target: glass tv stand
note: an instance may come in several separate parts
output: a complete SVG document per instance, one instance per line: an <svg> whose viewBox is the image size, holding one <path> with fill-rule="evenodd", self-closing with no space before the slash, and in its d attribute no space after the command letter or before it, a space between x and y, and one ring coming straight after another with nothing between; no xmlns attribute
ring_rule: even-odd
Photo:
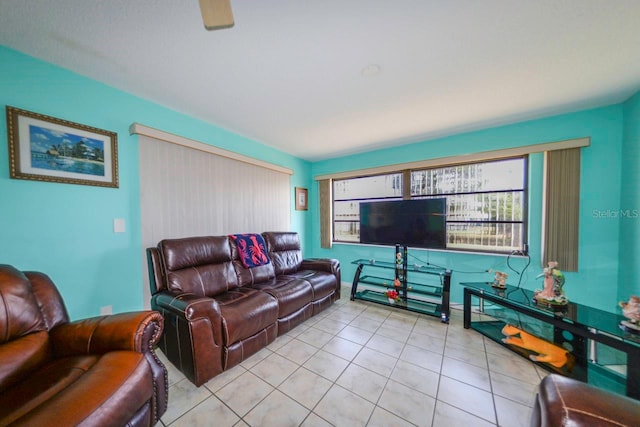
<svg viewBox="0 0 640 427"><path fill-rule="evenodd" d="M505 289L493 288L490 283L478 282L461 283L464 287L464 327L473 329L527 358L540 354L524 347L503 342L506 336L503 332L505 325L512 325L525 332L568 351L575 363L571 366L558 367L544 362L535 362L547 370L569 376L630 397L640 400L640 336L625 331L620 328L620 321L625 320L623 316L571 302L564 306L545 306L533 302L533 291L507 285ZM472 311L472 303L479 308Z"/></svg>
<svg viewBox="0 0 640 427"><path fill-rule="evenodd" d="M412 265L407 265L406 258L406 249L396 247L396 263L362 259L355 260L351 263L358 266L355 273L352 286L350 300L358 299L433 316L439 317L443 323L448 323L450 314L449 300L450 296L451 271L446 269L432 266ZM397 289L399 296L399 301L391 303L385 294L386 290ZM393 282L398 279L400 286L396 287ZM362 274L366 268L366 274Z"/></svg>

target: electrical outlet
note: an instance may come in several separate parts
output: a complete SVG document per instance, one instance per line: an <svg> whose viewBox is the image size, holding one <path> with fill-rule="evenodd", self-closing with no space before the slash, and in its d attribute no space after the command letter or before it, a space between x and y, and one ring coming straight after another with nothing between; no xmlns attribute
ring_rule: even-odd
<svg viewBox="0 0 640 427"><path fill-rule="evenodd" d="M114 217L113 226L114 233L124 233L125 231L125 220L122 218L115 218Z"/></svg>
<svg viewBox="0 0 640 427"><path fill-rule="evenodd" d="M100 315L109 315L113 313L113 309L112 305L108 305L100 308Z"/></svg>

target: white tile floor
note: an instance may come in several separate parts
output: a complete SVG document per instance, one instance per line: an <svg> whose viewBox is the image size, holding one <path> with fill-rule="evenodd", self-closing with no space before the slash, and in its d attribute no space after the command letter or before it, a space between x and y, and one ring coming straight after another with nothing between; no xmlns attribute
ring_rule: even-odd
<svg viewBox="0 0 640 427"><path fill-rule="evenodd" d="M343 288L343 298L327 310L302 324L244 362L197 388L159 353L169 369L169 406L161 421L166 426L365 426L527 426L536 389L545 371L476 332L462 328L462 311L453 310L450 325L443 324L436 318L359 301L348 301L349 289Z"/></svg>

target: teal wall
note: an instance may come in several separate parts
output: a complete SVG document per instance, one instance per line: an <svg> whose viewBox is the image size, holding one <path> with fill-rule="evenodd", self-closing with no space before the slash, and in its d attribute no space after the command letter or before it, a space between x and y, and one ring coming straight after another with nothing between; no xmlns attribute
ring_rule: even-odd
<svg viewBox="0 0 640 427"><path fill-rule="evenodd" d="M351 282L355 268L349 263L356 258L389 259L393 254L393 248L339 244L328 250L319 248L318 195L314 176L329 173L590 136L591 146L583 150L579 257L580 272L567 274L566 291L572 300L614 311L618 300L640 292L640 274L637 266L640 219L608 216L601 212L639 209L637 185L639 181L640 93L623 104L473 132L356 155L309 163L220 128L0 46L0 103L117 132L119 140L120 189L116 189L9 179L5 118L0 121L0 207L0 263L14 264L17 268L45 271L58 284L73 318L97 315L101 306L112 305L115 312L142 308L142 267L137 138L128 134L129 124L136 122L293 169L291 199L293 207L293 186L309 187L309 211L291 211L291 229L300 232L306 256L332 256L342 262L343 282ZM519 277L508 268L505 257L451 252L412 250L417 258L454 269L453 302L462 302L461 281L488 280L487 268L505 270L511 274L510 283ZM530 169L529 241L532 261L522 280L523 286L533 289L541 284L534 278L540 271L540 253L542 174L542 155L531 156ZM125 218L127 233L113 234L113 218ZM524 259L512 257L510 265L519 271L524 265Z"/></svg>
<svg viewBox="0 0 640 427"><path fill-rule="evenodd" d="M566 292L571 300L591 305L610 311L615 311L618 299L619 251L620 218L605 218L593 212L615 211L621 208L621 165L626 165L627 175L637 176L638 163L623 157L623 120L632 107L612 106L498 127L392 148L317 162L312 165L313 176L357 169L449 156L586 137L591 137L591 146L582 150L580 213L579 273L567 273ZM453 270L452 302L462 302L462 288L459 282L480 280L485 282L491 278L489 273L479 273L488 269L498 269L510 273L509 283L517 283L519 277L506 264L506 257L441 251L415 250L410 251L419 258ZM522 286L531 289L542 286L536 278L544 261L540 259L541 236L542 154L531 156L530 171L529 241L531 264L522 279ZM351 261L358 258L383 260L392 258L394 249L372 246L337 244L331 249L321 249L317 243L313 248L313 255L336 257L342 262L343 282L351 282L355 269ZM525 259L511 258L510 265L520 271L525 265ZM314 212L311 236L319 236L317 212ZM637 196L637 188L624 187L625 191ZM317 184L312 189L317 193ZM635 151L637 160L637 140Z"/></svg>
<svg viewBox="0 0 640 427"><path fill-rule="evenodd" d="M619 286L618 299L627 301L630 295L640 295L640 157L640 92L623 104L624 110L623 162L621 166L622 184L620 209L623 215L620 219L620 255Z"/></svg>
<svg viewBox="0 0 640 427"><path fill-rule="evenodd" d="M112 305L114 312L142 309L142 256L140 216L137 137L128 135L129 124L136 122L293 169L294 174L291 178L291 204L293 208L293 186L307 187L311 179L309 163L220 128L6 48L0 46L0 103L96 127L117 132L120 188L116 189L100 187L15 180L9 178L6 120L3 113L0 122L0 263L11 264L22 270L39 270L50 275L62 293L72 318L98 315L102 306ZM309 213L291 209L291 229L300 232L305 244ZM127 233L113 234L113 218L125 218Z"/></svg>

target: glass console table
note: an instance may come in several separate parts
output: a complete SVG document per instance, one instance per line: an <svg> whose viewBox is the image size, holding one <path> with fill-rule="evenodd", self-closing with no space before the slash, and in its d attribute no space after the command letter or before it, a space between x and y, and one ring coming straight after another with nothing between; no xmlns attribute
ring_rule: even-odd
<svg viewBox="0 0 640 427"><path fill-rule="evenodd" d="M406 264L400 267L397 263L359 259L351 263L358 266L354 276L350 300L359 299L433 316L440 317L442 322L448 323L450 312L449 306L451 275L451 271L443 268L415 265L410 266ZM385 294L387 289L395 289L399 292L400 301L391 304ZM394 287L394 280L398 275L397 271L402 271L401 287ZM368 274L361 275L366 267ZM410 275L412 280L407 280Z"/></svg>
<svg viewBox="0 0 640 427"><path fill-rule="evenodd" d="M565 306L553 306L547 307L533 302L533 291L506 285L506 289L493 288L490 283L473 283L461 283L464 287L464 327L473 329L527 358L538 353L513 344L505 344L502 340L507 337L501 332L506 324L512 325L536 337L555 344L570 352L575 361L575 365L558 367L548 363L536 362L547 370L569 376L640 400L640 336L626 332L619 327L623 316L571 302ZM478 312L472 312L472 304L477 300Z"/></svg>

